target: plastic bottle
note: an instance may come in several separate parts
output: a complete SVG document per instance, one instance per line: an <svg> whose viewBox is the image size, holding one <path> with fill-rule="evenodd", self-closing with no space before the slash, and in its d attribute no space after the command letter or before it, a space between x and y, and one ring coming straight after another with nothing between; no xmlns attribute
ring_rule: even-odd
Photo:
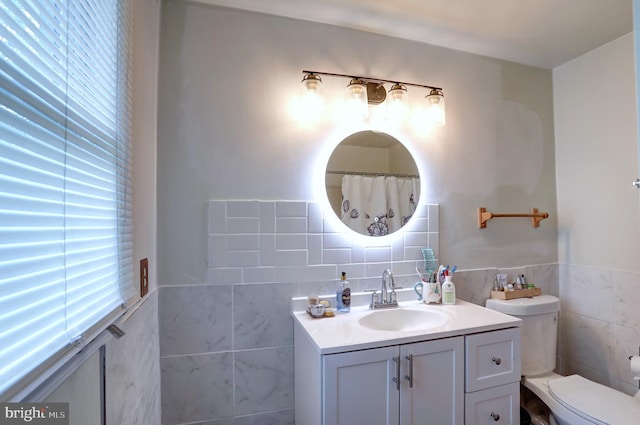
<svg viewBox="0 0 640 425"><path fill-rule="evenodd" d="M337 287L336 294L336 303L337 311L342 312L350 312L350 305L351 297L349 284L346 278L346 272L342 272L342 275Z"/></svg>
<svg viewBox="0 0 640 425"><path fill-rule="evenodd" d="M445 281L442 286L442 304L447 305L451 305L455 304L456 297L455 290L455 286L452 280L452 276L445 276Z"/></svg>

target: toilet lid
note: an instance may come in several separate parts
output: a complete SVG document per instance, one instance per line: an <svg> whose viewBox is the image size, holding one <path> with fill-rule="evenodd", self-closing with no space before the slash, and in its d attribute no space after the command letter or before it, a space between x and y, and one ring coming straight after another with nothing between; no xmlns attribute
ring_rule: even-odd
<svg viewBox="0 0 640 425"><path fill-rule="evenodd" d="M565 407L580 416L596 424L609 425L637 425L640 417L640 402L625 394L600 384L588 380L578 375L572 375L562 378L549 380L548 385L552 396Z"/></svg>

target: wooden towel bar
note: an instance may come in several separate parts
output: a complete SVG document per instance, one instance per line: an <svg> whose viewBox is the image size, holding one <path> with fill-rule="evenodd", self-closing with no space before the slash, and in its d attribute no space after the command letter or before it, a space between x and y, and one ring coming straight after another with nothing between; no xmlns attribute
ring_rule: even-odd
<svg viewBox="0 0 640 425"><path fill-rule="evenodd" d="M539 227L539 222L549 217L549 213L543 213L539 212L537 208L532 208L531 213L529 214L501 214L489 212L484 208L480 207L478 210L478 228L487 228L487 221L496 218L514 217L519 218L532 218L532 226L536 228Z"/></svg>

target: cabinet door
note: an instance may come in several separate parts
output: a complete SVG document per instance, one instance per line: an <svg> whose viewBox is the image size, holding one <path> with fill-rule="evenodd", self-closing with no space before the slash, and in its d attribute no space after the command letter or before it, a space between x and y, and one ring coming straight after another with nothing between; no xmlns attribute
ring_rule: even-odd
<svg viewBox="0 0 640 425"><path fill-rule="evenodd" d="M360 351L328 355L323 356L324 381L323 386L323 425L332 425L378 424L383 425L397 425L399 416L399 391L394 381L399 372L398 363L394 359L398 360L399 350L397 346Z"/></svg>
<svg viewBox="0 0 640 425"><path fill-rule="evenodd" d="M462 425L464 420L464 337L456 337L405 345L401 346L402 376L400 416L401 425L417 425L421 424L430 425Z"/></svg>

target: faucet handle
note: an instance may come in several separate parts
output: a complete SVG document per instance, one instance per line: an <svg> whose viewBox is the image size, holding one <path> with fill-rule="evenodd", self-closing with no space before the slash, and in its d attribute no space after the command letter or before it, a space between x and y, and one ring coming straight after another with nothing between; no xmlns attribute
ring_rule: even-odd
<svg viewBox="0 0 640 425"><path fill-rule="evenodd" d="M403 288L402 286L396 286L392 278L391 284L391 288L389 296L389 303L392 305L397 305L397 297L396 290L400 289L404 289Z"/></svg>
<svg viewBox="0 0 640 425"><path fill-rule="evenodd" d="M390 294L390 303L396 305L397 305L397 295L395 291L395 289L402 289L402 287L395 287L397 288L393 288Z"/></svg>
<svg viewBox="0 0 640 425"><path fill-rule="evenodd" d="M366 289L363 291L367 292L371 292L372 294L370 305L370 308L373 308L377 303L378 305L378 296L377 289Z"/></svg>

